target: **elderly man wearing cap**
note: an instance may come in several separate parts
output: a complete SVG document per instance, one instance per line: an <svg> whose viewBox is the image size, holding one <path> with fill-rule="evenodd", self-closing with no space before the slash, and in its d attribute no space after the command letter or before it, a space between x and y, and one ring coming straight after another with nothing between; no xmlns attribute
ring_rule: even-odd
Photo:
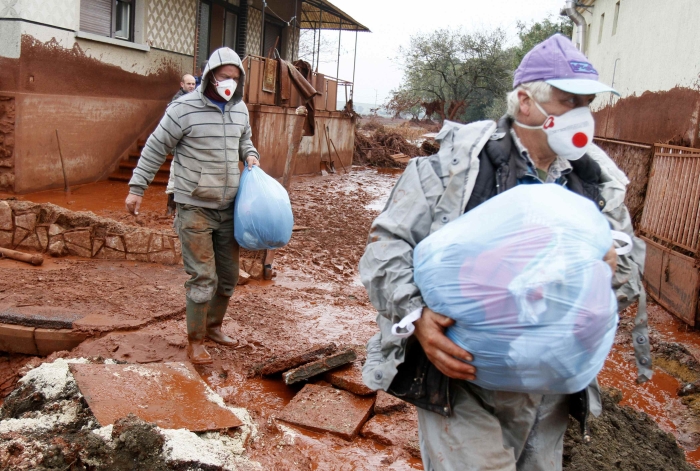
<svg viewBox="0 0 700 471"><path fill-rule="evenodd" d="M613 285L621 310L639 298L637 326L633 333L640 382L651 377L644 296L641 280L645 250L644 242L634 237L629 214L623 202L628 179L602 150L593 144L594 121L589 106L599 92L617 92L598 81L598 73L583 54L564 35L554 35L528 52L515 73L514 88L509 94L507 114L499 122L485 121L462 125L447 122L437 137L442 144L438 155L411 161L396 185L385 208L371 227L368 244L360 263L361 278L377 311L378 333L368 341L363 381L374 390L381 389L418 406L420 444L425 470L561 470L564 435L570 414L580 421L585 440L589 436L585 418L602 410L597 382L575 395L517 393L484 389L470 382L480 373L469 363L480 352L466 352L448 339L444 332L454 321L427 308L413 279L413 249L422 239L492 197L519 184L558 184L596 203L615 230L626 232L635 240L632 253L616 257L613 249L605 258L614 272ZM414 336L392 334L392 326L402 320L414 320Z"/></svg>

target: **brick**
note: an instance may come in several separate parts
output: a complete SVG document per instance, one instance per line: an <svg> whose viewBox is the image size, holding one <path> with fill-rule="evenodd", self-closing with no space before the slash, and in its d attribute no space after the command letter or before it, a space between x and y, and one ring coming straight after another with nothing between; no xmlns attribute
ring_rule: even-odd
<svg viewBox="0 0 700 471"><path fill-rule="evenodd" d="M136 254L147 254L150 240L152 233L145 231L136 231L124 235L125 252Z"/></svg>
<svg viewBox="0 0 700 471"><path fill-rule="evenodd" d="M10 231L4 231L0 230L0 247L4 247L8 248L12 246L13 235L14 233Z"/></svg>
<svg viewBox="0 0 700 471"><path fill-rule="evenodd" d="M77 245L75 245L66 241L65 246L69 253L76 256L87 258L91 258L92 254L91 249L82 247Z"/></svg>
<svg viewBox="0 0 700 471"><path fill-rule="evenodd" d="M115 250L106 246L96 255L96 258L102 259L117 260L121 260L125 259L125 252L121 251Z"/></svg>
<svg viewBox="0 0 700 471"><path fill-rule="evenodd" d="M38 236L34 233L30 233L18 246L19 249L26 249L38 251L42 251Z"/></svg>
<svg viewBox="0 0 700 471"><path fill-rule="evenodd" d="M373 440L384 446L393 446L400 447L409 452L412 456L420 458L420 452L418 434L418 420L416 411L413 407L409 409L387 415L376 415L365 424L361 430L360 435Z"/></svg>
<svg viewBox="0 0 700 471"><path fill-rule="evenodd" d="M65 245L63 239L55 237L51 239L48 250L50 255L57 257L63 255L66 251Z"/></svg>
<svg viewBox="0 0 700 471"><path fill-rule="evenodd" d="M56 351L67 351L71 350L77 346L87 338L87 333L78 332L68 329L54 329L36 328L34 335L34 339L39 355L43 356L47 356Z"/></svg>
<svg viewBox="0 0 700 471"><path fill-rule="evenodd" d="M19 353L31 355L39 355L34 340L34 327L28 327L16 325L4 324L0 324L0 351L15 353Z"/></svg>
<svg viewBox="0 0 700 471"><path fill-rule="evenodd" d="M15 229L13 241L13 246L18 246L26 237L29 233L29 231L25 229L18 227L15 228Z"/></svg>
<svg viewBox="0 0 700 471"><path fill-rule="evenodd" d="M300 353L279 357L273 357L261 363L254 365L250 372L250 376L262 375L264 376L276 374L307 363L318 360L335 352L337 348L335 344L331 343L322 347Z"/></svg>
<svg viewBox="0 0 700 471"><path fill-rule="evenodd" d="M286 422L316 431L327 432L337 435L347 440L352 440L358 433L362 426L369 418L374 401L373 397L365 398L356 396L348 392L337 389L310 384L307 384L281 412L277 418Z"/></svg>
<svg viewBox="0 0 700 471"><path fill-rule="evenodd" d="M374 414L386 414L391 412L404 410L410 405L402 400L383 391L377 391L376 401L374 407Z"/></svg>
<svg viewBox="0 0 700 471"><path fill-rule="evenodd" d="M152 253L153 252L159 252L164 250L168 248L170 248L166 246L164 249L163 242L163 237L159 234L153 234L148 251Z"/></svg>
<svg viewBox="0 0 700 471"><path fill-rule="evenodd" d="M21 215L15 216L15 226L25 229L30 232L33 232L36 226L37 220L37 215L33 213L26 213Z"/></svg>
<svg viewBox="0 0 700 471"><path fill-rule="evenodd" d="M105 243L104 239L93 239L92 248L92 257L95 257L96 255L104 245Z"/></svg>
<svg viewBox="0 0 700 471"><path fill-rule="evenodd" d="M367 395L374 394L375 391L369 388L363 383L361 366L357 362L351 363L353 364L346 365L326 373L324 377L330 384L337 387L358 395Z"/></svg>
<svg viewBox="0 0 700 471"><path fill-rule="evenodd" d="M89 230L84 229L82 230L70 231L63 234L64 239L67 245L69 244L71 245L80 247L87 250L89 252L91 252L92 246L91 234Z"/></svg>
<svg viewBox="0 0 700 471"><path fill-rule="evenodd" d="M105 247L115 250L124 252L125 250L123 242L121 236L115 235L108 235L105 239Z"/></svg>
<svg viewBox="0 0 700 471"><path fill-rule="evenodd" d="M292 384L309 379L338 367L352 362L357 359L357 355L354 350L346 350L344 351L306 364L282 374L285 384Z"/></svg>
<svg viewBox="0 0 700 471"><path fill-rule="evenodd" d="M45 226L40 226L36 228L36 234L39 242L40 250L43 252L47 250L48 246L49 237L48 236L48 228Z"/></svg>
<svg viewBox="0 0 700 471"><path fill-rule="evenodd" d="M176 260L174 252L171 249L166 251L154 252L148 254L148 258L151 262L163 264L168 265L172 265L176 264Z"/></svg>
<svg viewBox="0 0 700 471"><path fill-rule="evenodd" d="M0 201L0 230L4 230L11 231L13 230L13 226L12 209L6 201Z"/></svg>
<svg viewBox="0 0 700 471"><path fill-rule="evenodd" d="M49 236L53 236L61 234L65 232L65 228L57 224L51 224L49 227Z"/></svg>
<svg viewBox="0 0 700 471"><path fill-rule="evenodd" d="M147 253L136 253L126 252L126 260L148 262L149 258Z"/></svg>

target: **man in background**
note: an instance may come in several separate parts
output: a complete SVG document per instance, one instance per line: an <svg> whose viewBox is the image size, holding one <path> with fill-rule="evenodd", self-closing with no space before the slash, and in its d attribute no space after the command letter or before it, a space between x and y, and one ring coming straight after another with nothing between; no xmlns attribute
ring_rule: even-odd
<svg viewBox="0 0 700 471"><path fill-rule="evenodd" d="M196 84L195 77L190 74L184 74L181 79L180 90L175 94L171 100L171 102L174 101L184 95L191 92L195 90Z"/></svg>

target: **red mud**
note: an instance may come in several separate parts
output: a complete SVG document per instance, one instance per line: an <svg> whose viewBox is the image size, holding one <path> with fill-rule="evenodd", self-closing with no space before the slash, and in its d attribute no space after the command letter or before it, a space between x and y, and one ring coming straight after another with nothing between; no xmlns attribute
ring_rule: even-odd
<svg viewBox="0 0 700 471"><path fill-rule="evenodd" d="M640 96L631 96L615 102L612 107L608 105L595 113L596 128L595 132L596 136L650 144L663 143L692 147L698 147L698 110L700 106L700 91L688 88L677 87L670 90L661 92L645 92Z"/></svg>

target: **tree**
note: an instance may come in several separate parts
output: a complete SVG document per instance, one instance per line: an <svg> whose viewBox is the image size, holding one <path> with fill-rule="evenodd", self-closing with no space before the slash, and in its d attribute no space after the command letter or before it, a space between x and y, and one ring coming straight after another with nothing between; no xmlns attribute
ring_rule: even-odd
<svg viewBox="0 0 700 471"><path fill-rule="evenodd" d="M418 119L423 111L420 98L412 94L410 91L400 87L399 89L391 91L388 100L383 104L383 108L395 118L399 118L405 115L410 115L412 119Z"/></svg>
<svg viewBox="0 0 700 471"><path fill-rule="evenodd" d="M408 112L409 108L418 103L425 109L427 116L437 115L441 120L456 120L464 117L466 111L471 108L483 106L492 97L504 94L510 86L512 61L510 53L504 48L505 40L505 32L501 29L471 33L465 33L460 30L442 29L429 34L419 34L411 37L408 48L400 48L399 62L402 66L404 75L401 87L394 93L389 101L405 105L391 108L393 113Z"/></svg>
<svg viewBox="0 0 700 471"><path fill-rule="evenodd" d="M567 17L556 17L550 16L539 22L535 22L528 26L525 22L517 21L518 34L521 44L513 49L513 54L514 66L516 69L524 57L533 47L556 33L560 33L571 38L573 30L573 23L571 19Z"/></svg>

